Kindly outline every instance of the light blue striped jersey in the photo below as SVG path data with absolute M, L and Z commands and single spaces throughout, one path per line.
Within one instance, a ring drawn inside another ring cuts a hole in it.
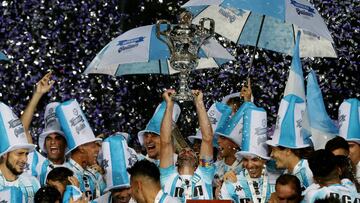
M 4 187 L 4 188 L 0 190 L 0 203 L 25 203 L 25 199 L 24 196 L 23 196 L 20 188 L 11 186 L 12 187 Z
M 80 189 L 87 197 L 90 200 L 96 199 L 96 198 L 101 196 L 106 186 L 105 182 L 101 174 L 94 170 L 90 169 L 84 169 L 77 163 L 73 160 L 69 159 L 65 164 L 66 167 L 72 170 L 79 181 L 80 185 Z
M 2 190 L 6 188 L 7 187 L 12 186 L 20 188 L 23 195 L 26 201 L 26 202 L 31 203 L 34 201 L 34 197 L 36 192 L 37 192 L 40 187 L 40 185 L 38 181 L 35 177 L 31 176 L 26 173 L 22 173 L 15 181 L 10 182 L 6 180 L 1 171 L 0 172 L 0 190 Z
M 323 199 L 327 197 L 334 197 L 338 199 L 342 202 L 356 203 L 360 202 L 360 195 L 357 191 L 355 186 L 351 181 L 347 179 L 342 179 L 340 184 L 334 184 L 320 188 L 317 184 L 317 186 L 311 186 L 313 190 L 307 191 L 306 192 L 304 198 L 302 202 L 305 203 L 311 203 L 315 202 L 315 200 L 319 199 Z
M 78 187 L 73 185 L 67 185 L 64 192 L 62 200 L 62 203 L 67 203 L 71 201 L 75 201 L 73 202 L 80 200 L 81 196 L 82 198 L 82 193 Z
M 48 174 L 53 168 L 58 167 L 66 167 L 65 163 L 60 165 L 58 164 L 54 164 L 40 153 L 35 150 L 33 152 L 29 153 L 28 158 L 28 162 L 27 160 L 28 166 L 25 171 L 25 172 L 37 178 L 42 186 L 46 185 L 46 178 Z
M 180 203 L 181 201 L 177 198 L 171 196 L 166 193 L 163 192 L 163 190 L 160 190 L 156 196 L 154 202 L 155 203 Z
M 313 175 L 311 169 L 309 168 L 308 161 L 305 159 L 301 159 L 296 165 L 294 168 L 292 173 L 289 174 L 295 175 L 300 181 L 301 185 L 301 187 L 303 191 L 312 184 L 313 184 L 314 180 L 313 179 Z M 285 173 L 289 173 L 286 169 Z
M 225 163 L 224 159 L 215 162 L 215 174 L 213 183 L 215 184 L 216 182 L 216 180 L 223 180 L 223 175 L 231 170 L 232 170 L 236 173 L 234 174 L 239 174 L 242 170 L 243 169 L 242 164 L 242 162 L 237 160 L 230 166 Z
M 235 183 L 227 181 L 223 183 L 221 190 L 221 199 L 226 200 L 231 200 L 236 203 L 246 203 L 252 201 L 253 203 L 250 187 L 244 174 L 243 170 L 238 176 L 237 174 L 237 182 Z M 275 191 L 275 185 L 278 175 L 270 173 L 269 172 L 267 177 L 268 179 L 266 194 L 266 201 L 264 202 L 268 202 L 272 193 Z M 253 182 L 255 194 L 256 192 L 260 203 L 262 192 L 263 182 L 263 178 L 254 178 L 254 179 L 249 180 Z
M 161 174 L 160 178 L 161 186 L 165 193 L 168 193 L 170 196 L 179 198 L 183 202 L 185 202 L 186 195 L 187 191 L 190 191 L 188 195 L 190 199 L 195 199 L 206 200 L 213 199 L 212 182 L 214 177 L 215 169 L 213 163 L 210 167 L 205 167 L 199 166 L 195 171 L 194 175 L 184 176 L 179 174 L 175 166 L 170 166 L 167 168 L 160 168 L 160 174 Z

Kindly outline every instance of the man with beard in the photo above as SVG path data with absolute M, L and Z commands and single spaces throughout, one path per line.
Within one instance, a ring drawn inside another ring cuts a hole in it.
M 33 202 L 33 199 L 36 192 L 40 187 L 40 185 L 36 178 L 29 175 L 23 172 L 26 166 L 27 158 L 29 152 L 33 151 L 35 147 L 33 144 L 29 144 L 25 135 L 23 127 L 21 122 L 8 106 L 1 102 L 0 103 L 0 171 L 0 191 L 6 187 L 12 186 L 20 188 L 27 202 Z
M 147 154 L 145 158 L 159 166 L 160 154 L 160 129 L 165 110 L 165 102 L 161 102 L 158 106 L 155 111 L 154 114 L 146 126 L 146 128 L 138 133 L 138 139 L 141 145 L 145 147 Z M 172 115 L 172 119 L 175 124 L 181 112 L 180 107 L 176 104 L 175 103 L 174 110 Z M 174 155 L 174 159 L 178 158 L 177 157 L 175 153 Z M 139 159 L 143 159 L 140 156 Z
M 242 165 L 241 160 L 236 159 L 235 154 L 237 152 L 240 150 L 241 141 L 242 137 L 238 132 L 231 132 L 231 129 L 227 126 L 227 122 L 221 122 L 226 121 L 231 117 L 234 122 L 236 119 L 236 125 L 233 125 L 238 130 L 237 125 L 241 129 L 242 121 L 242 115 L 245 109 L 251 104 L 252 96 L 252 92 L 250 80 L 249 78 L 247 81 L 247 86 L 242 86 L 241 92 L 237 93 L 230 94 L 223 98 L 222 103 L 227 105 L 231 111 L 230 115 L 224 112 L 218 122 L 218 128 L 212 129 L 217 132 L 215 132 L 215 136 L 218 136 L 217 141 L 219 149 L 219 154 L 221 154 L 222 159 L 215 162 L 216 169 L 214 182 L 213 183 L 216 190 L 215 196 L 218 198 L 217 196 L 220 192 L 221 187 L 226 173 L 235 175 L 239 173 L 242 169 Z M 243 98 L 244 103 L 240 102 Z M 221 129 L 218 132 L 217 129 Z
M 163 93 L 163 97 L 166 102 L 166 108 L 164 117 L 162 121 L 160 135 L 160 143 L 161 147 L 160 156 L 160 162 L 161 184 L 165 192 L 174 197 L 177 197 L 184 202 L 188 199 L 213 199 L 212 184 L 212 180 L 214 176 L 215 168 L 213 162 L 213 132 L 203 101 L 203 95 L 201 91 L 197 90 L 193 90 L 194 101 L 199 121 L 200 128 L 202 135 L 202 140 L 199 159 L 193 151 L 189 148 L 182 149 L 178 154 L 177 169 L 174 165 L 174 160 L 172 155 L 174 151 L 171 137 L 172 125 L 172 121 L 171 117 L 174 107 L 174 103 L 171 98 L 171 95 L 175 94 L 175 90 L 168 90 Z
M 277 169 L 286 169 L 285 173 L 295 175 L 300 180 L 302 189 L 303 191 L 313 183 L 313 176 L 308 164 L 308 162 L 305 158 L 307 151 L 311 150 L 311 142 L 308 136 L 302 128 L 303 117 L 305 108 L 305 103 L 303 99 L 293 94 L 287 94 L 281 101 L 278 114 L 278 118 L 272 139 L 265 142 L 272 147 L 271 156 L 275 161 Z
M 56 167 L 63 166 L 65 161 L 66 141 L 63 133 L 60 126 L 58 119 L 55 114 L 55 109 L 60 103 L 56 102 L 52 102 L 46 106 L 44 119 L 45 125 L 44 131 L 39 135 L 39 146 L 42 153 L 46 154 L 46 157 L 36 151 L 29 154 L 28 162 L 29 166 L 26 171 L 33 176 L 37 177 L 40 182 L 42 186 L 45 185 L 46 176 L 50 170 Z M 29 142 L 32 143 L 32 138 L 29 132 L 29 127 L 35 111 L 37 105 L 40 100 L 45 93 L 49 92 L 54 82 L 51 78 L 51 72 L 49 72 L 36 84 L 36 88 L 34 93 L 21 118 L 24 128 L 26 134 Z
M 266 113 L 264 109 L 255 107 L 250 107 L 245 110 L 243 117 L 243 125 L 241 151 L 237 152 L 236 155 L 238 160 L 242 160 L 244 170 L 237 174 L 237 182 L 233 183 L 228 181 L 223 184 L 221 190 L 221 199 L 229 199 L 236 203 L 255 202 L 264 203 L 269 201 L 271 193 L 275 191 L 275 182 L 277 177 L 266 170 L 265 163 L 269 159 L 267 146 L 264 142 L 267 140 L 266 131 L 267 128 Z
M 64 131 L 68 146 L 69 149 L 66 155 L 71 155 L 65 166 L 72 170 L 79 181 L 80 185 L 80 189 L 85 195 L 87 199 L 92 200 L 101 196 L 106 186 L 106 185 L 100 173 L 89 168 L 91 166 L 97 164 L 97 157 L 100 150 L 100 138 L 96 138 L 90 126 L 77 101 L 75 100 L 69 100 L 59 105 L 56 109 L 56 115 L 59 119 L 61 126 Z

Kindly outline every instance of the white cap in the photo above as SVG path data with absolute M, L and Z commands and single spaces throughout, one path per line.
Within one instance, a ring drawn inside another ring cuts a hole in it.
M 73 150 L 79 146 L 84 144 L 102 140 L 100 138 L 96 138 L 84 114 L 81 109 L 79 104 L 76 100 L 72 99 L 62 103 L 56 109 L 56 115 L 59 120 L 67 141 L 67 145 L 70 150 L 66 152 L 66 156 Z
M 8 106 L 1 102 L 0 103 L 0 157 L 8 152 L 16 150 L 26 148 L 24 149 L 29 149 L 29 151 L 33 151 L 35 147 L 35 145 L 28 143 L 27 138 L 24 131 L 24 128 L 20 120 L 13 112 Z
M 166 102 L 164 101 L 158 105 L 152 117 L 146 126 L 146 128 L 138 133 L 138 138 L 139 142 L 143 147 L 144 143 L 144 134 L 148 132 L 149 133 L 153 133 L 157 135 L 160 135 L 160 131 L 161 125 L 166 108 Z M 172 117 L 173 122 L 176 123 L 180 115 L 181 111 L 181 110 L 178 104 L 176 102 L 174 105 Z
M 264 159 L 271 159 L 268 155 L 268 147 L 265 143 L 267 139 L 266 131 L 267 133 L 267 116 L 266 112 L 263 108 L 251 107 L 246 109 L 244 115 L 244 124 L 242 134 L 242 140 L 241 151 L 237 152 L 236 155 L 237 159 L 241 160 L 243 156 L 252 155 L 258 156 Z
M 213 145 L 214 147 L 218 147 L 218 142 L 217 144 L 218 137 L 215 131 L 219 123 L 223 123 L 219 121 L 222 119 L 228 120 L 226 119 L 231 115 L 232 111 L 230 107 L 224 103 L 216 102 L 211 106 L 207 112 L 208 117 L 210 121 L 214 134 Z M 195 136 L 189 136 L 188 138 L 191 143 L 195 142 L 194 141 L 194 139 L 197 139 L 202 140 L 202 135 L 200 130 L 198 130 Z
M 216 134 L 227 138 L 231 140 L 235 143 L 240 147 L 241 147 L 242 138 L 243 122 L 243 116 L 245 112 L 246 109 L 250 107 L 256 107 L 253 103 L 249 102 L 244 102 L 242 105 L 235 114 L 231 117 L 227 115 L 222 115 L 227 117 L 226 118 L 222 117 L 219 123 L 215 132 Z
M 311 142 L 310 137 L 306 130 L 304 130 L 302 126 L 305 113 L 306 106 L 304 100 L 297 96 L 292 94 L 288 94 L 290 95 L 285 96 L 281 101 L 277 118 L 277 122 L 272 140 L 269 140 L 265 143 L 272 146 L 280 146 L 288 148 L 295 149 L 305 148 L 311 146 Z
M 132 167 L 134 163 L 138 160 L 135 151 L 128 147 L 126 140 L 121 134 L 116 134 L 109 137 L 104 140 L 102 144 L 102 149 L 103 157 L 102 166 L 105 170 L 105 178 L 107 187 L 106 187 L 105 191 L 108 191 L 112 189 L 126 188 L 130 187 L 130 177 L 127 171 L 128 168 Z
M 44 117 L 45 127 L 44 131 L 39 135 L 39 146 L 42 151 L 46 153 L 47 153 L 46 149 L 44 146 L 46 137 L 50 134 L 55 133 L 64 137 L 65 137 L 60 125 L 60 124 L 55 112 L 57 106 L 61 104 L 58 102 L 51 102 L 46 106 L 45 113 Z M 67 149 L 64 151 L 66 152 L 69 150 Z

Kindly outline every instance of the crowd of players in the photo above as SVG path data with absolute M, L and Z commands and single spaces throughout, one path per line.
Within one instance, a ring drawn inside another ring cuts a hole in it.
M 323 148 L 314 150 L 310 137 L 303 129 L 304 101 L 294 94 L 284 95 L 279 110 L 275 131 L 270 139 L 267 135 L 267 112 L 253 103 L 250 79 L 240 92 L 229 95 L 206 110 L 203 100 L 203 93 L 198 90 L 192 90 L 199 126 L 197 134 L 188 137 L 192 147 L 176 148 L 172 134 L 181 111 L 179 105 L 170 98 L 177 93 L 173 90 L 166 90 L 163 94 L 163 102 L 159 104 L 144 130 L 138 133 L 139 143 L 145 148 L 146 154 L 128 144 L 129 135 L 125 133 L 116 133 L 107 137 L 95 136 L 77 100 L 49 103 L 45 108 L 44 120 L 45 124 L 43 132 L 39 135 L 31 135 L 29 131 L 32 119 L 41 98 L 52 89 L 54 83 L 49 72 L 37 83 L 35 91 L 27 107 L 19 119 L 6 104 L 0 102 L 0 202 L 139 202 L 185 202 L 190 199 L 195 200 L 205 200 L 220 199 L 239 203 L 256 202 L 260 203 L 269 202 L 360 202 L 360 101 L 355 98 L 345 100 L 339 108 L 339 135 L 329 140 Z M 33 136 L 37 136 L 38 150 L 32 141 Z

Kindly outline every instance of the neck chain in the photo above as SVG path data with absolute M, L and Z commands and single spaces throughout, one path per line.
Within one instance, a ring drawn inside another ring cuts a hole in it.
M 259 201 L 259 200 L 257 197 L 260 195 L 255 192 L 254 183 L 257 184 L 259 184 L 252 180 L 247 170 L 244 170 L 245 175 L 248 185 L 249 185 L 252 199 L 253 202 L 255 203 L 265 203 L 266 199 L 267 192 L 268 178 L 266 171 L 266 167 L 264 164 L 264 167 L 262 171 L 261 176 L 259 180 L 260 180 L 259 183 L 262 179 L 263 185 L 262 183 L 261 197 L 260 202 Z M 259 194 L 259 191 L 258 192 Z

